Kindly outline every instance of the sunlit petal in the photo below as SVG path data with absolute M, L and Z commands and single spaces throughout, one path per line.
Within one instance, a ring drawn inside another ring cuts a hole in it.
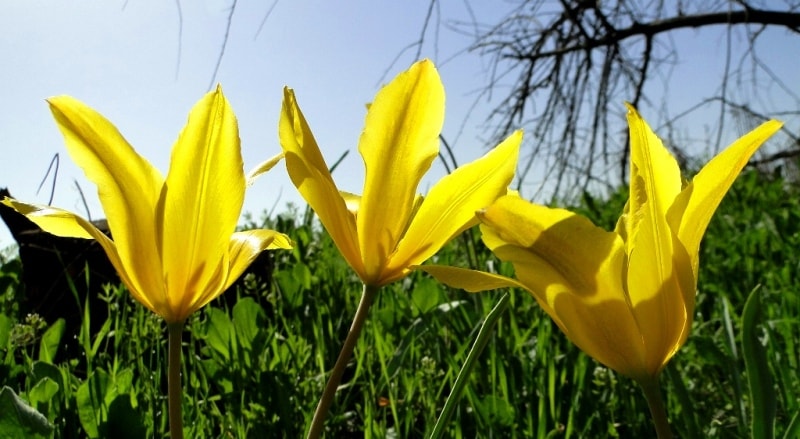
M 736 141 L 707 163 L 680 195 L 669 212 L 669 220 L 686 248 L 688 254 L 694 256 L 692 264 L 696 276 L 698 263 L 697 256 L 700 242 L 710 220 L 727 191 L 755 151 L 769 138 L 781 128 L 782 122 L 771 120 L 761 125 Z
M 412 269 L 426 272 L 435 278 L 440 282 L 454 288 L 462 289 L 469 292 L 479 292 L 502 288 L 519 288 L 527 290 L 527 287 L 513 279 L 497 274 L 474 270 L 431 264 L 412 267 Z
M 595 226 L 588 219 L 563 209 L 550 208 L 530 203 L 516 196 L 502 196 L 491 206 L 478 214 L 482 222 L 492 230 L 502 242 L 526 249 L 532 258 L 540 259 L 547 271 L 531 279 L 531 283 L 521 280 L 533 290 L 543 292 L 549 284 L 558 283 L 582 296 L 613 294 L 605 291 L 598 291 L 598 280 L 609 278 L 619 278 L 622 272 L 622 244 L 617 235 Z M 493 249 L 501 247 L 490 241 L 486 244 Z
M 682 330 L 682 324 L 686 319 L 682 287 L 674 266 L 674 244 L 680 246 L 666 218 L 667 211 L 680 192 L 682 183 L 679 168 L 676 161 L 633 107 L 628 106 L 631 146 L 631 191 L 628 205 L 629 215 L 635 220 L 628 226 L 626 239 L 628 256 L 627 285 L 624 296 L 628 307 L 634 316 L 638 327 L 635 332 L 641 334 L 643 342 L 641 370 L 658 371 L 662 359 Z M 693 294 L 694 284 L 690 288 Z
M 474 212 L 488 206 L 500 196 L 505 194 L 514 174 L 520 145 L 522 138 L 522 132 L 518 131 L 484 156 L 466 165 L 462 166 L 440 180 L 430 191 L 423 201 L 398 247 L 396 253 L 392 255 L 386 271 L 393 272 L 405 266 L 420 264 L 432 256 L 447 242 L 478 222 Z
M 438 153 L 438 138 L 444 121 L 444 90 L 437 72 L 432 62 L 425 60 L 415 64 L 407 71 L 399 75 L 379 92 L 368 110 L 364 129 L 359 142 L 359 150 L 364 160 L 366 173 L 364 187 L 357 219 L 359 243 L 367 279 L 379 278 L 389 256 L 395 249 L 405 230 L 413 208 L 418 184 Z
M 131 273 L 129 288 L 155 295 L 162 292 L 160 255 L 157 249 L 154 214 L 163 183 L 163 177 L 151 164 L 135 152 L 113 125 L 100 114 L 73 98 L 66 96 L 49 98 L 50 108 L 65 139 L 68 151 L 73 160 L 82 168 L 89 179 L 97 185 L 99 197 L 118 251 L 126 272 Z
M 292 249 L 292 243 L 289 237 L 273 230 L 263 229 L 254 229 L 241 232 L 236 232 L 230 238 L 229 246 L 230 266 L 227 272 L 227 278 L 221 288 L 207 290 L 193 298 L 189 305 L 189 313 L 201 308 L 227 290 L 244 272 L 261 252 L 270 249 Z
M 659 371 L 667 354 L 671 356 L 676 342 L 684 331 L 684 324 L 691 319 L 691 309 L 687 309 L 687 295 L 692 297 L 690 304 L 693 310 L 695 284 L 690 265 L 682 245 L 664 223 L 665 217 L 659 216 L 660 222 L 671 244 L 666 248 L 657 246 L 651 212 L 647 210 L 642 220 L 628 259 L 627 280 L 627 305 L 633 313 L 637 326 L 635 333 L 640 334 L 643 345 L 643 370 Z
M 235 230 L 244 198 L 245 181 L 236 118 L 219 87 L 198 102 L 190 113 L 188 122 L 174 145 L 165 187 L 160 206 L 163 235 L 159 236 L 164 266 L 163 270 L 170 307 L 176 314 L 190 314 L 188 308 L 194 301 L 193 294 L 203 294 L 204 290 L 219 291 L 224 283 L 228 266 L 227 255 L 230 237 Z
M 365 273 L 358 244 L 355 217 L 349 212 L 332 179 L 330 173 L 307 123 L 297 104 L 293 91 L 285 87 L 279 132 L 280 142 L 285 154 L 286 167 L 292 181 L 306 201 L 313 209 L 339 249 L 352 268 L 359 274 Z
M 282 152 L 263 162 L 258 165 L 248 173 L 246 178 L 247 186 L 251 186 L 259 176 L 269 171 L 275 166 L 283 159 L 285 154 Z
M 156 307 L 142 291 L 138 290 L 121 259 L 114 242 L 87 220 L 71 212 L 49 206 L 29 204 L 5 197 L 2 203 L 16 210 L 45 231 L 57 236 L 90 239 L 95 239 L 101 246 L 123 282 L 128 288 L 132 295 L 143 304 L 155 312 Z
M 649 211 L 651 216 L 656 222 L 650 224 L 655 228 L 654 232 L 659 246 L 671 244 L 670 231 L 663 227 L 667 210 L 681 190 L 682 184 L 680 169 L 675 159 L 663 145 L 661 141 L 633 107 L 627 104 L 630 133 L 631 167 L 630 182 L 631 186 L 630 192 L 627 237 L 629 245 L 633 244 L 638 223 L 643 217 L 645 209 Z
M 562 209 L 555 209 L 529 203 L 515 196 L 504 196 L 481 214 L 483 240 L 501 260 L 512 263 L 518 279 L 573 342 L 598 360 L 610 366 L 629 368 L 643 364 L 644 351 L 633 316 L 622 294 L 622 275 L 624 271 L 624 245 L 617 235 L 594 226 L 588 219 Z M 609 311 L 613 309 L 617 314 L 600 316 L 599 308 Z M 597 317 L 586 318 L 596 313 Z

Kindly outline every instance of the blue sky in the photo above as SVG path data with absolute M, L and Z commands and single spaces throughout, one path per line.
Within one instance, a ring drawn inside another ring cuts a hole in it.
M 73 180 L 83 188 L 93 218 L 103 217 L 94 186 L 70 160 L 44 99 L 52 95 L 68 94 L 82 100 L 109 118 L 140 153 L 165 173 L 172 146 L 193 104 L 208 90 L 225 31 L 230 0 L 181 1 L 182 32 L 180 36 L 176 2 L 159 0 L 109 0 L 80 1 L 31 0 L 4 3 L 0 20 L 0 56 L 4 60 L 0 112 L 0 187 L 7 186 L 18 199 L 46 204 L 51 194 L 49 180 L 39 194 L 35 193 L 53 155 L 60 153 L 60 167 L 52 204 L 79 212 L 85 212 Z M 408 50 L 392 64 L 402 49 L 418 39 L 429 1 L 279 1 L 259 33 L 259 27 L 273 1 L 239 0 L 234 14 L 230 37 L 216 80 L 223 88 L 238 117 L 246 170 L 278 152 L 277 126 L 283 85 L 292 87 L 329 164 L 347 150 L 351 153 L 334 176 L 341 189 L 360 194 L 363 170 L 356 148 L 366 107 L 381 84 L 413 63 L 416 50 Z M 436 35 L 431 31 L 421 53 L 437 62 L 447 93 L 446 137 L 455 143 L 460 164 L 485 153 L 483 118 L 492 103 L 485 102 L 470 116 L 476 93 L 487 82 L 489 61 L 473 53 L 460 53 L 472 40 L 442 26 Z M 671 113 L 678 113 L 700 90 L 719 86 L 712 66 L 719 64 L 724 33 L 685 31 L 675 37 L 692 41 L 696 47 L 680 56 L 684 64 L 675 67 L 676 85 L 671 87 Z M 265 175 L 248 192 L 244 209 L 255 214 L 292 202 L 303 205 L 281 165 Z M 794 84 L 800 84 L 796 61 L 784 53 L 786 39 L 778 38 L 764 47 L 776 59 L 774 68 L 793 76 Z M 470 1 L 470 5 L 484 23 L 495 23 L 512 5 L 505 2 Z M 440 2 L 442 20 L 469 20 L 464 1 Z M 437 161 L 423 184 L 422 192 L 446 171 Z M 13 243 L 5 228 L 0 226 L 0 249 Z M 696 130 L 713 121 L 698 120 Z M 657 113 L 655 109 L 643 112 L 646 118 Z
M 70 160 L 44 99 L 52 95 L 69 94 L 87 103 L 112 121 L 137 151 L 166 173 L 171 148 L 193 104 L 208 90 L 225 32 L 229 2 L 218 0 L 181 2 L 183 21 L 180 49 L 178 13 L 174 2 L 150 0 L 66 2 L 43 0 L 5 3 L 0 18 L 0 55 L 5 61 L 0 77 L 3 88 L 0 110 L 0 146 L 5 156 L 0 167 L 0 186 L 7 186 L 18 199 L 46 204 L 50 195 L 50 181 L 37 195 L 36 191 L 53 155 L 60 152 L 60 164 L 53 204 L 79 212 L 85 212 L 73 180 L 78 182 L 86 195 L 93 218 L 103 217 L 94 186 Z M 392 66 L 392 62 L 404 47 L 418 39 L 427 8 L 428 1 L 382 2 L 364 0 L 343 2 L 279 1 L 259 33 L 260 25 L 272 2 L 238 1 L 229 40 L 217 77 L 238 117 L 246 170 L 278 152 L 277 127 L 283 86 L 292 86 L 327 159 L 331 163 L 346 150 L 352 150 L 335 178 L 344 190 L 361 193 L 362 162 L 355 149 L 363 123 L 366 105 L 375 94 L 387 69 L 391 72 L 384 82 L 413 63 L 415 50 L 408 51 Z M 466 92 L 479 88 L 485 78 L 480 62 L 464 57 L 439 65 L 448 93 L 448 129 L 456 131 L 473 99 Z M 257 213 L 276 205 L 281 209 L 289 202 L 302 203 L 281 165 L 265 175 L 249 190 L 244 210 Z M 421 56 L 444 59 L 465 47 L 470 40 L 451 32 L 440 32 L 437 47 L 428 43 Z M 467 18 L 463 3 L 442 6 L 442 17 Z M 477 141 L 471 153 L 459 158 L 464 162 L 483 154 Z M 0 227 L 0 248 L 12 243 L 5 227 Z M 439 178 L 445 171 L 436 163 L 430 175 Z M 478 11 L 487 20 L 499 10 Z

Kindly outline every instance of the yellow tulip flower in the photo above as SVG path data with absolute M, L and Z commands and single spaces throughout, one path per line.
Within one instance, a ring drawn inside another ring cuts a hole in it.
M 533 204 L 513 195 L 505 196 L 479 214 L 484 243 L 502 260 L 513 263 L 517 281 L 497 275 L 448 267 L 432 266 L 420 267 L 445 283 L 471 292 L 508 286 L 520 287 L 530 292 L 572 342 L 601 363 L 640 382 L 652 382 L 687 338 L 692 322 L 698 271 L 698 256 L 700 241 L 715 210 L 740 171 L 760 145 L 780 128 L 780 122 L 769 121 L 739 139 L 709 162 L 687 185 L 676 161 L 633 107 L 628 106 L 631 155 L 630 198 L 614 231 L 603 230 L 584 217 L 566 210 Z
M 516 132 L 483 157 L 457 169 L 434 185 L 425 198 L 416 193 L 417 187 L 439 152 L 439 136 L 444 120 L 444 88 L 432 61 L 424 60 L 416 63 L 380 90 L 367 111 L 365 126 L 358 147 L 365 165 L 365 180 L 362 196 L 339 192 L 292 91 L 285 88 L 279 133 L 288 172 L 295 186 L 313 209 L 346 260 L 364 283 L 364 292 L 349 332 L 314 415 L 307 438 L 315 438 L 321 435 L 324 418 L 378 289 L 409 274 L 413 268 L 431 257 L 452 238 L 478 222 L 474 211 L 490 204 L 499 196 L 506 193 L 514 174 L 522 136 L 521 132 Z
M 61 236 L 96 239 L 103 248 L 133 297 L 171 324 L 182 322 L 192 313 L 219 295 L 236 280 L 259 253 L 265 249 L 292 248 L 289 238 L 275 231 L 263 229 L 235 232 L 243 203 L 246 183 L 235 115 L 218 87 L 198 102 L 190 113 L 188 122 L 173 147 L 170 169 L 165 179 L 160 172 L 134 150 L 111 123 L 100 114 L 73 98 L 65 96 L 48 99 L 50 108 L 65 139 L 69 155 L 98 187 L 98 193 L 113 239 L 106 236 L 90 222 L 73 213 L 53 207 L 27 204 L 7 198 L 4 203 L 18 210 L 47 232 Z M 257 173 L 265 172 L 278 161 L 278 156 L 259 167 Z
M 415 193 L 420 181 L 439 152 L 439 135 L 444 121 L 444 89 L 432 61 L 424 60 L 415 64 L 381 89 L 368 109 L 365 126 L 358 147 L 364 161 L 366 172 L 363 194 L 359 196 L 340 192 L 336 186 L 309 127 L 290 88 L 285 89 L 280 125 L 280 138 L 289 175 L 301 194 L 313 209 L 347 261 L 366 285 L 379 287 L 405 277 L 417 265 L 428 259 L 452 238 L 478 222 L 473 212 L 490 204 L 506 191 L 514 174 L 522 132 L 515 133 L 483 157 L 458 169 L 438 182 L 424 198 Z

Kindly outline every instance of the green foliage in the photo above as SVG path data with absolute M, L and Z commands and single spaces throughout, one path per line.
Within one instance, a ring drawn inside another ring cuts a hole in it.
M 41 438 L 45 437 L 52 432 L 53 427 L 42 414 L 38 412 L 20 399 L 12 389 L 7 386 L 3 386 L 0 390 L 0 413 L 4 413 L 0 418 L 0 431 L 4 437 L 12 437 Z
M 697 301 L 692 334 L 661 376 L 672 427 L 678 437 L 796 437 L 800 429 L 800 336 L 798 268 L 800 256 L 800 191 L 780 178 L 748 171 L 737 181 L 709 227 L 702 249 Z M 309 423 L 326 378 L 348 331 L 362 288 L 328 236 L 301 212 L 293 211 L 262 224 L 247 224 L 247 228 L 265 225 L 290 234 L 297 248 L 272 253 L 274 269 L 270 278 L 247 277 L 240 286 L 189 318 L 183 340 L 184 425 L 186 437 L 300 437 Z M 90 334 L 87 311 L 78 354 L 62 359 L 63 326 L 34 316 L 19 316 L 17 303 L 22 295 L 19 260 L 8 260 L 0 269 L 0 386 L 0 404 L 11 404 L 23 418 L 15 418 L 5 406 L 0 409 L 0 436 L 72 438 L 85 437 L 166 437 L 166 334 L 164 322 L 136 302 L 118 285 L 98 293 L 109 310 L 99 332 Z M 585 437 L 653 437 L 653 430 L 646 403 L 635 383 L 604 368 L 574 347 L 526 293 L 511 291 L 507 310 L 501 315 L 458 400 L 442 437 L 576 438 Z M 326 423 L 326 437 L 424 437 L 430 434 L 485 317 L 503 295 L 500 291 L 474 295 L 445 288 L 423 274 L 416 274 L 380 290 Z M 475 229 L 448 244 L 435 258 L 437 263 L 512 272 L 486 252 Z M 603 200 L 588 195 L 575 207 L 602 227 L 612 229 L 628 195 L 622 189 Z

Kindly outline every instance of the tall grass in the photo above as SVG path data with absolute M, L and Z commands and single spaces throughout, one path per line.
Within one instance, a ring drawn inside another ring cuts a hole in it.
M 800 257 L 800 190 L 783 179 L 750 171 L 740 176 L 710 225 L 702 250 L 696 313 L 691 337 L 661 376 L 673 428 L 679 437 L 737 438 L 750 436 L 756 409 L 774 400 L 774 432 L 778 438 L 798 434 L 789 428 L 800 407 L 800 306 L 798 280 Z M 289 234 L 297 243 L 295 250 L 275 253 L 275 272 L 267 283 L 247 278 L 234 296 L 212 304 L 190 318 L 184 336 L 184 425 L 188 437 L 299 437 L 304 431 L 347 331 L 362 287 L 338 253 L 330 238 L 295 211 L 267 220 L 269 226 Z M 0 272 L 0 382 L 43 415 L 54 428 L 48 433 L 28 430 L 29 437 L 166 437 L 166 338 L 163 322 L 132 300 L 123 287 L 112 285 L 99 292 L 109 313 L 97 334 L 79 334 L 80 354 L 57 361 L 59 346 L 65 342 L 57 324 L 19 315 L 20 267 L 17 259 L 6 259 Z M 634 383 L 599 365 L 572 346 L 526 293 L 512 290 L 508 309 L 500 320 L 470 379 L 444 437 L 483 438 L 653 437 L 646 401 Z M 493 308 L 503 292 L 474 295 L 445 288 L 424 275 L 417 274 L 383 289 L 374 305 L 327 421 L 326 437 L 423 437 L 430 433 L 485 315 Z M 483 248 L 475 230 L 441 250 L 436 262 L 464 266 L 492 267 L 506 274 L 512 274 Z M 627 196 L 621 191 L 604 200 L 587 196 L 574 208 L 593 218 L 596 223 L 611 229 Z M 761 348 L 765 359 L 760 376 L 745 358 Z M 745 304 L 753 291 L 759 302 L 744 321 Z

